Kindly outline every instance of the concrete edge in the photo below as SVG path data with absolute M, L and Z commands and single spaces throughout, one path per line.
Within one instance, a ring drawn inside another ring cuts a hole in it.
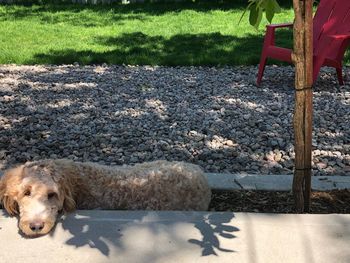
M 251 174 L 232 174 L 210 173 L 206 173 L 207 178 L 210 186 L 213 190 L 251 190 L 274 191 L 288 191 L 292 190 L 293 175 L 273 175 Z M 329 190 L 350 189 L 350 176 L 312 176 L 312 190 L 321 191 Z
M 291 191 L 292 189 L 293 175 L 273 175 L 251 174 L 240 174 L 218 173 L 204 173 L 212 190 L 250 190 L 273 191 Z M 350 189 L 350 176 L 312 176 L 312 189 L 318 191 L 336 190 L 345 189 Z M 4 174 L 0 171 L 0 177 Z

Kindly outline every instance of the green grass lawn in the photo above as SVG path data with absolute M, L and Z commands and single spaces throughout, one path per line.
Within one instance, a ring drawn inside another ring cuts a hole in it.
M 77 62 L 84 64 L 96 64 L 105 63 L 114 64 L 187 65 L 243 65 L 258 64 L 263 40 L 265 19 L 258 32 L 249 25 L 247 14 L 239 25 L 238 22 L 246 5 L 247 1 L 237 0 L 222 3 L 214 1 L 207 3 L 141 4 L 123 5 L 117 4 L 110 6 L 87 6 L 63 4 L 51 4 L 27 6 L 19 5 L 0 6 L 0 64 L 14 63 L 19 64 L 61 64 Z M 283 12 L 274 18 L 275 23 L 292 21 L 293 13 L 291 5 L 283 5 Z M 291 47 L 292 33 L 287 30 L 280 30 L 278 36 L 278 43 L 284 46 Z

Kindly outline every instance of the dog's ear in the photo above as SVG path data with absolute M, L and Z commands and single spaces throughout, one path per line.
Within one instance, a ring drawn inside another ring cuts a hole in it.
M 62 194 L 63 202 L 63 210 L 66 212 L 73 212 L 76 208 L 76 201 L 75 203 L 73 188 L 74 190 L 72 183 L 68 180 L 63 179 L 59 182 Z
M 72 195 L 68 194 L 70 195 L 66 195 L 64 200 L 63 207 L 64 211 L 67 212 L 73 212 L 76 208 L 76 203 Z
M 57 160 L 51 163 L 50 173 L 53 180 L 58 185 L 60 194 L 60 199 L 62 203 L 62 208 L 64 212 L 73 212 L 76 208 L 76 199 L 78 192 L 82 190 L 79 186 L 78 181 L 79 174 L 79 170 L 74 169 L 73 164 L 72 166 L 72 161 L 66 160 Z
M 8 213 L 9 215 L 13 216 L 18 214 L 19 212 L 18 205 L 16 201 L 10 196 L 4 195 L 1 201 L 2 202 L 5 209 Z
M 19 213 L 18 205 L 16 199 L 17 199 L 18 191 L 16 187 L 19 183 L 21 179 L 23 170 L 23 166 L 20 166 L 6 171 L 4 175 L 0 180 L 0 201 L 3 205 L 7 212 L 11 215 L 15 215 Z

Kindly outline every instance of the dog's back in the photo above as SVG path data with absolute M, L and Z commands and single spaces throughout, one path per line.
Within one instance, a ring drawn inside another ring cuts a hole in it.
M 207 210 L 211 199 L 211 192 L 206 179 L 202 170 L 199 166 L 193 164 L 182 162 L 159 161 L 147 162 L 134 165 L 114 166 L 109 166 L 88 162 L 74 162 L 67 160 L 54 160 L 58 166 L 64 166 L 66 171 L 68 166 L 76 174 L 78 170 L 79 176 L 83 181 L 84 189 L 88 189 L 85 197 L 80 197 L 77 203 L 78 208 L 91 209 L 91 208 L 108 209 L 126 209 L 175 210 Z

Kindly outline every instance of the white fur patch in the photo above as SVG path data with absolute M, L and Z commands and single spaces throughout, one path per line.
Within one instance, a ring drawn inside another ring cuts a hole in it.
M 28 208 L 27 206 L 24 212 L 26 214 L 26 218 L 30 219 L 28 220 L 40 219 L 44 219 L 50 216 L 50 212 L 48 208 L 43 203 L 39 202 L 32 202 Z

